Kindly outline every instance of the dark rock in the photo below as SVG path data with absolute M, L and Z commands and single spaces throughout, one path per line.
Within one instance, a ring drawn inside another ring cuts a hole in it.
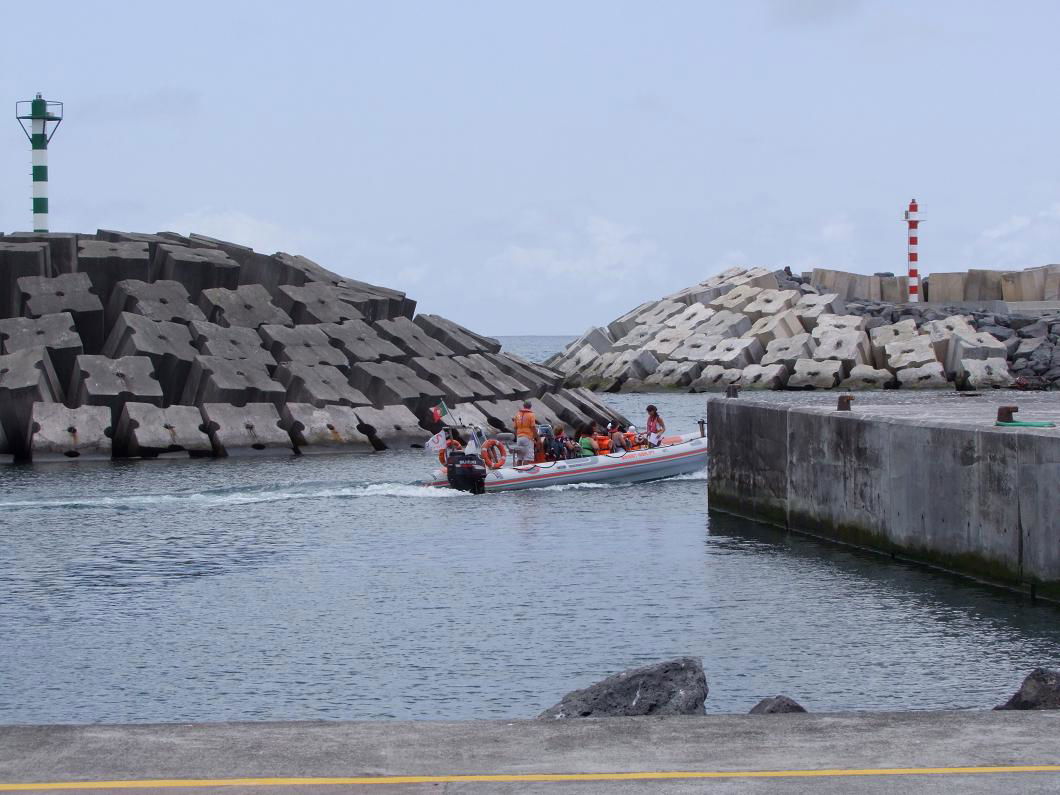
M 1017 330 L 1033 324 L 1037 322 L 1038 318 L 1020 315 L 1010 315 L 1007 319 L 1008 321 L 1006 325 Z
M 1060 709 L 1060 672 L 1047 670 L 1042 668 L 1036 668 L 1026 677 L 1018 691 L 1005 703 L 994 708 L 998 710 L 1033 710 Z
M 541 713 L 538 718 L 562 719 L 566 718 L 659 715 L 703 715 L 708 687 L 701 660 L 693 657 L 684 657 L 633 669 L 614 675 L 586 688 L 568 693 L 560 702 Z
M 883 326 L 888 324 L 887 320 L 878 316 L 870 318 L 866 323 L 865 328 L 866 331 Z
M 1019 336 L 1023 338 L 1043 338 L 1047 336 L 1049 332 L 1049 326 L 1044 322 L 1039 320 L 1019 329 Z
M 999 341 L 1004 341 L 1014 337 L 1016 333 L 1012 329 L 1001 326 L 989 324 L 978 325 L 977 330 L 982 333 L 989 333 L 996 337 Z
M 776 696 L 763 699 L 751 709 L 749 714 L 773 714 L 796 713 L 804 713 L 808 711 L 790 697 L 783 695 Z

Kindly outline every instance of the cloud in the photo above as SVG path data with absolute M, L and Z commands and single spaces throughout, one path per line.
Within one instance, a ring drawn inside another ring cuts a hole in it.
M 312 236 L 300 231 L 289 229 L 239 210 L 217 210 L 207 207 L 181 215 L 164 224 L 164 230 L 187 234 L 193 232 L 250 247 L 259 252 L 269 254 L 281 251 L 292 253 L 303 253 L 312 240 Z
M 1021 268 L 1036 264 L 1060 261 L 1060 200 L 1035 213 L 1014 215 L 983 231 L 975 242 L 969 247 L 968 256 L 971 262 L 978 264 Z

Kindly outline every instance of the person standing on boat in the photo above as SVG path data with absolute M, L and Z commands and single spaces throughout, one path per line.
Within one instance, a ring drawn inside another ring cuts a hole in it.
M 647 407 L 647 414 L 646 431 L 649 445 L 653 447 L 658 446 L 666 429 L 664 419 L 658 414 L 657 406 L 649 404 Z
M 513 419 L 513 425 L 516 437 L 516 441 L 513 454 L 515 466 L 530 464 L 534 462 L 535 454 L 535 444 L 538 440 L 537 421 L 532 409 L 531 401 L 527 400 Z

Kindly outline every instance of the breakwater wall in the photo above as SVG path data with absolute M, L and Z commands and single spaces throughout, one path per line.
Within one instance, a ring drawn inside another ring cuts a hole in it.
M 790 529 L 903 557 L 1056 599 L 1060 598 L 1060 399 L 1047 395 L 993 396 L 909 404 L 875 405 L 838 411 L 835 405 L 791 406 L 774 401 L 716 398 L 708 401 L 710 507 Z M 994 427 L 997 408 L 1002 402 L 1019 404 L 1017 419 L 1054 421 L 1056 428 Z

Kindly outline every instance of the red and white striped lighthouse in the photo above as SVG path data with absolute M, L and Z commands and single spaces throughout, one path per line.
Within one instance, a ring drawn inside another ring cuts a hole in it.
M 920 283 L 918 263 L 918 227 L 921 220 L 916 199 L 912 199 L 904 216 L 908 227 L 908 302 L 913 303 L 920 301 Z

